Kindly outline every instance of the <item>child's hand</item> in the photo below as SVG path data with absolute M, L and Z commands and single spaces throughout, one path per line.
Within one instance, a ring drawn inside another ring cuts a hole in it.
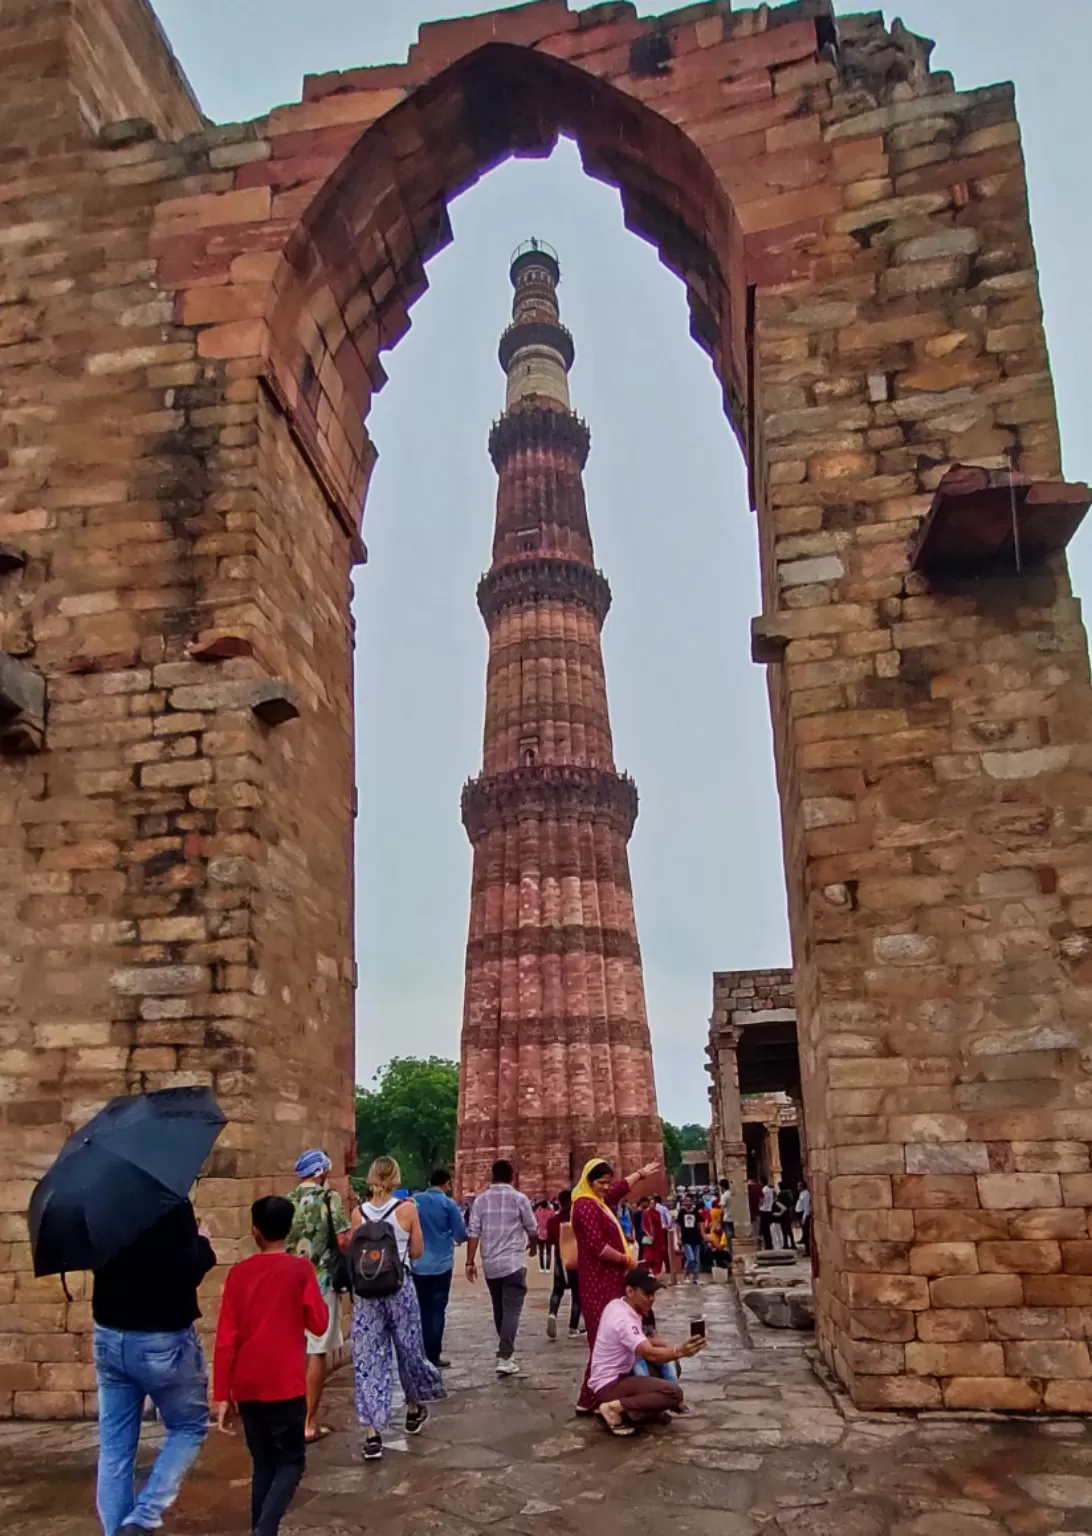
M 230 1435 L 234 1433 L 232 1426 L 236 1412 L 234 1403 L 227 1401 L 217 1404 L 217 1426 L 220 1433 Z

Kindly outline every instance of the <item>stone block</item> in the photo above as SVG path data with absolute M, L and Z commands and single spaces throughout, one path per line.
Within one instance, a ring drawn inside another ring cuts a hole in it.
M 1013 1173 L 1009 1174 L 996 1173 L 979 1176 L 977 1182 L 979 1200 L 984 1209 L 1025 1209 L 1037 1207 L 1056 1207 L 1062 1204 L 1061 1187 L 1058 1174 Z
M 910 1375 L 877 1375 L 859 1378 L 853 1382 L 853 1395 L 856 1406 L 864 1410 L 892 1410 L 899 1411 L 936 1410 L 942 1408 L 943 1402 L 940 1384 L 933 1378 Z
M 894 1176 L 891 1182 L 893 1202 L 896 1207 L 907 1207 L 917 1210 L 936 1209 L 940 1210 L 977 1209 L 979 1202 L 975 1179 L 969 1176 L 915 1175 Z
M 932 1305 L 938 1308 L 975 1309 L 1018 1307 L 1024 1299 L 1024 1292 L 1020 1276 L 1004 1274 L 979 1274 L 940 1277 L 929 1282 L 929 1292 Z
M 1083 1341 L 1038 1339 L 1023 1341 L 1008 1341 L 1004 1345 L 1005 1368 L 1010 1375 L 1021 1377 L 1032 1377 L 1041 1379 L 1092 1380 L 1092 1361 L 1087 1344 Z
M 845 1276 L 848 1305 L 853 1308 L 887 1307 L 905 1311 L 920 1311 L 930 1307 L 929 1281 L 924 1277 L 909 1275 L 857 1273 L 850 1272 Z
M 907 1370 L 912 1374 L 941 1377 L 950 1376 L 969 1376 L 992 1377 L 1005 1375 L 1005 1346 L 994 1342 L 968 1342 L 934 1343 L 912 1342 L 905 1346 Z
M 951 1410 L 1013 1412 L 1033 1412 L 1044 1406 L 1041 1386 L 1038 1382 L 1017 1380 L 995 1376 L 973 1377 L 954 1377 L 944 1383 L 944 1406 Z
M 1056 1241 L 1039 1241 L 981 1242 L 977 1247 L 980 1270 L 984 1273 L 1047 1274 L 1060 1272 L 1062 1268 L 1061 1248 Z
M 991 1336 L 987 1322 L 987 1314 L 981 1310 L 940 1308 L 935 1308 L 916 1314 L 917 1336 L 920 1341 L 932 1344 L 966 1342 L 986 1342 Z
M 909 1250 L 910 1273 L 934 1277 L 944 1275 L 975 1274 L 979 1271 L 978 1247 L 972 1242 L 955 1242 L 951 1243 L 917 1243 Z

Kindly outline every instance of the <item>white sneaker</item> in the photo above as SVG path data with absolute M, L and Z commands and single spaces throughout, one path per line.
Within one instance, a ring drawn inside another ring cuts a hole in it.
M 546 1328 L 548 1338 L 551 1340 L 556 1340 L 558 1328 L 556 1316 L 552 1314 L 548 1316 Z
M 518 1364 L 514 1358 L 510 1357 L 506 1359 L 500 1358 L 497 1359 L 496 1372 L 498 1376 L 509 1376 L 519 1374 L 520 1368 Z

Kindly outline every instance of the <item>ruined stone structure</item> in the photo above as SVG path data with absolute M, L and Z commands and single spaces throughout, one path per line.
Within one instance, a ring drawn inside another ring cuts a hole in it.
M 599 1155 L 630 1171 L 663 1156 L 627 850 L 637 812 L 636 786 L 615 769 L 600 637 L 610 602 L 610 586 L 595 567 L 582 476 L 591 441 L 588 429 L 570 407 L 568 375 L 574 359 L 573 339 L 560 322 L 557 294 L 560 268 L 554 252 L 533 240 L 512 260 L 513 320 L 501 339 L 500 360 L 507 377 L 506 410 L 491 432 L 489 449 L 499 478 L 492 565 L 478 587 L 478 602 L 490 636 L 482 774 L 463 791 L 463 820 L 475 852 L 467 955 L 456 1169 L 457 1190 L 468 1194 L 487 1186 L 494 1158 L 512 1160 L 522 1190 L 541 1199 L 573 1184 L 589 1158 Z
M 694 337 L 708 352 L 750 471 L 764 597 L 754 652 L 769 668 L 818 1257 L 819 1347 L 862 1407 L 1092 1409 L 1092 1169 L 1092 706 L 1087 645 L 1062 552 L 1088 496 L 1064 484 L 1012 87 L 966 88 L 929 69 L 929 46 L 874 13 L 835 20 L 825 0 L 735 9 L 713 0 L 653 20 L 621 0 L 574 12 L 561 0 L 425 27 L 406 62 L 307 79 L 302 99 L 252 123 L 215 128 L 204 121 L 143 0 L 7 0 L 0 12 L 0 652 L 0 1413 L 78 1415 L 92 1407 L 86 1301 L 31 1278 L 23 1217 L 31 1185 L 69 1129 L 112 1093 L 179 1082 L 212 1082 L 232 1121 L 199 1198 L 226 1260 L 243 1244 L 247 1204 L 314 1141 L 348 1161 L 352 1142 L 352 749 L 350 583 L 373 453 L 365 418 L 434 253 L 449 237 L 447 202 L 508 154 L 544 154 L 564 130 L 688 289 Z
M 745 1185 L 751 1174 L 778 1180 L 783 1173 L 782 1130 L 796 1134 L 794 1166 L 783 1171 L 795 1176 L 804 1148 L 796 1006 L 792 972 L 787 970 L 715 972 L 706 1069 L 710 1076 L 711 1144 L 718 1178 L 728 1178 L 732 1185 L 734 1217 L 740 1234 L 750 1230 Z

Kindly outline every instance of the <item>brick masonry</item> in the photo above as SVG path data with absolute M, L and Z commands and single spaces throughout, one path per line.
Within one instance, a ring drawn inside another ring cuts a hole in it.
M 3 177 L 0 210 L 0 541 L 26 556 L 0 572 L 0 648 L 46 678 L 46 737 L 0 759 L 0 1413 L 76 1416 L 91 1408 L 86 1303 L 30 1278 L 23 1213 L 32 1183 L 71 1126 L 113 1092 L 172 1081 L 212 1081 L 232 1121 L 200 1200 L 232 1258 L 252 1192 L 281 1176 L 302 1139 L 350 1156 L 352 1074 L 350 577 L 373 454 L 365 418 L 434 252 L 450 237 L 446 202 L 507 153 L 546 151 L 562 129 L 580 141 L 588 170 L 620 186 L 627 217 L 688 285 L 694 337 L 709 351 L 749 465 L 759 528 L 773 726 L 781 797 L 819 1269 L 819 1346 L 862 1407 L 1090 1409 L 1088 1207 L 1092 1198 L 1090 714 L 1087 643 L 1061 555 L 1032 572 L 941 590 L 910 569 L 910 547 L 941 477 L 956 462 L 1057 481 L 1060 454 L 1012 87 L 958 90 L 918 40 L 872 13 L 833 22 L 821 0 L 732 12 L 717 0 L 647 20 L 624 2 L 571 13 L 562 0 L 426 27 L 405 63 L 308 79 L 302 100 L 242 126 L 205 124 L 142 0 L 7 0 L 0 18 Z M 299 704 L 295 721 L 255 712 L 268 685 Z

